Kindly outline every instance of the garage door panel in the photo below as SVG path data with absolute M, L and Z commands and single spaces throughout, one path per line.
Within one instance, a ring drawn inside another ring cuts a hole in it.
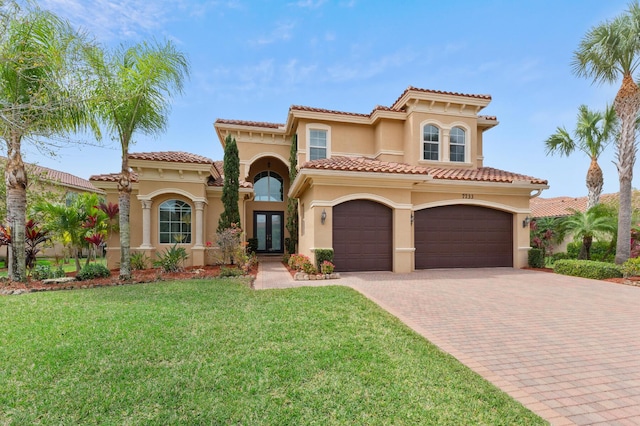
M 513 259 L 512 214 L 479 206 L 459 205 L 453 205 L 422 210 L 415 212 L 414 230 L 415 234 L 415 259 L 416 269 L 445 268 L 491 267 L 513 266 Z
M 383 205 L 369 200 L 355 200 L 336 205 L 333 209 L 333 236 L 334 262 L 338 271 L 365 271 L 392 270 L 392 210 Z

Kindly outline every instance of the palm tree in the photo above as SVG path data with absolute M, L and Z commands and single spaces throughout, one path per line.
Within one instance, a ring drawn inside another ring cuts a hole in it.
M 640 63 L 640 5 L 635 0 L 629 6 L 626 12 L 610 21 L 606 21 L 590 30 L 581 41 L 578 50 L 574 53 L 573 70 L 576 75 L 589 78 L 598 83 L 615 83 L 622 76 L 622 83 L 616 95 L 613 106 L 620 121 L 620 132 L 616 145 L 616 156 L 620 187 L 620 206 L 618 222 L 617 244 L 615 262 L 621 264 L 631 256 L 629 242 L 631 227 L 631 200 L 633 169 L 637 147 L 635 139 L 636 119 L 640 110 L 640 89 L 634 81 L 633 76 Z
M 588 193 L 587 209 L 598 204 L 604 183 L 602 170 L 598 163 L 598 159 L 611 140 L 617 123 L 617 118 L 613 107 L 608 106 L 604 112 L 592 111 L 585 105 L 580 105 L 577 123 L 573 139 L 564 127 L 558 127 L 555 133 L 545 141 L 547 155 L 557 153 L 568 156 L 577 149 L 590 157 L 591 163 L 587 173 L 586 182 Z
M 597 205 L 584 212 L 574 210 L 573 214 L 564 220 L 564 226 L 567 232 L 573 234 L 575 241 L 582 240 L 582 246 L 580 252 L 579 259 L 590 259 L 590 250 L 594 237 L 601 239 L 606 237 L 615 235 L 616 227 L 615 219 L 610 213 L 611 210 L 605 206 Z
M 139 132 L 150 135 L 157 135 L 163 132 L 166 128 L 170 106 L 169 99 L 173 93 L 182 93 L 184 80 L 190 74 L 186 57 L 169 42 L 163 45 L 145 43 L 127 47 L 122 46 L 109 54 L 96 48 L 93 53 L 92 64 L 98 77 L 95 89 L 102 101 L 97 110 L 99 116 L 111 133 L 117 135 L 120 142 L 122 158 L 121 172 L 118 183 L 120 215 L 119 219 L 120 239 L 120 279 L 127 279 L 131 276 L 130 259 L 130 228 L 129 224 L 131 184 L 131 171 L 128 164 L 129 147 L 133 142 L 134 133 Z
M 45 140 L 85 128 L 92 125 L 84 99 L 86 84 L 81 83 L 82 65 L 80 52 L 85 45 L 85 40 L 66 23 L 51 13 L 35 9 L 21 10 L 12 2 L 12 12 L 8 15 L 2 14 L 2 31 L 0 37 L 0 137 L 7 146 L 7 161 L 5 171 L 7 222 L 13 234 L 9 262 L 9 278 L 18 281 L 26 280 L 25 250 L 26 192 L 28 180 L 22 156 L 22 143 L 28 140 L 46 148 Z M 93 126 L 94 131 L 99 134 L 97 127 Z

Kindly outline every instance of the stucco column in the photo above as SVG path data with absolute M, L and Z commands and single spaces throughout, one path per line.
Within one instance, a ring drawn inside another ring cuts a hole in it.
M 141 200 L 142 208 L 143 212 L 142 217 L 143 239 L 142 244 L 140 248 L 145 249 L 151 249 L 152 247 L 150 243 L 151 235 L 151 212 L 152 200 Z
M 195 207 L 196 211 L 195 220 L 195 243 L 194 248 L 200 248 L 204 246 L 203 241 L 204 228 L 203 227 L 203 212 L 205 203 L 202 201 L 195 201 Z
M 400 273 L 408 273 L 413 271 L 415 251 L 413 240 L 413 220 L 414 212 L 409 208 L 395 208 L 393 212 L 393 227 L 394 231 L 393 244 L 394 253 L 393 254 L 393 272 Z

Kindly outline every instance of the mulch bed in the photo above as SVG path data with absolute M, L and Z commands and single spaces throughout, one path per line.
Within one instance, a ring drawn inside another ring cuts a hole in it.
M 124 281 L 119 280 L 119 269 L 111 270 L 111 276 L 82 281 L 74 281 L 66 283 L 57 284 L 57 283 L 46 284 L 41 281 L 29 280 L 26 283 L 4 280 L 0 282 L 0 295 L 5 295 L 20 294 L 32 292 L 59 290 L 84 289 L 89 288 L 145 283 L 194 279 L 210 279 L 218 277 L 220 273 L 220 266 L 208 266 L 187 267 L 181 272 L 163 272 L 159 269 L 136 270 L 131 272 L 131 279 Z M 249 273 L 252 283 L 256 276 L 258 269 L 256 265 Z M 66 275 L 72 277 L 77 274 L 73 272 Z

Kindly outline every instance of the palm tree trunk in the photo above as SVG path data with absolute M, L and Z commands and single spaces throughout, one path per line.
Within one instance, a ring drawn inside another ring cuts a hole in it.
M 603 174 L 602 170 L 599 165 L 596 157 L 592 157 L 590 166 L 588 170 L 586 181 L 586 185 L 588 189 L 588 193 L 587 210 L 593 207 L 599 203 L 600 196 L 602 192 L 603 184 Z
M 74 247 L 74 253 L 75 253 L 74 257 L 76 269 L 76 272 L 78 273 L 82 270 L 79 258 L 79 249 L 76 247 Z
M 585 236 L 584 238 L 583 236 L 583 241 L 581 249 L 579 256 L 579 259 L 583 259 L 590 260 L 590 249 L 592 245 L 592 243 L 593 237 L 589 236 Z
M 9 139 L 8 146 L 7 164 L 5 170 L 6 192 L 7 218 L 11 233 L 11 256 L 9 256 L 8 275 L 10 280 L 17 281 L 26 281 L 25 227 L 26 215 L 26 196 L 27 178 L 24 165 L 20 151 L 22 135 L 15 131 L 12 131 Z
M 619 209 L 617 243 L 615 262 L 622 265 L 630 256 L 631 207 L 633 169 L 637 148 L 635 142 L 635 130 L 636 118 L 640 109 L 640 90 L 630 74 L 624 74 L 622 85 L 616 96 L 614 103 L 614 108 L 621 122 L 620 136 L 617 145 L 616 155 L 617 161 L 616 165 L 618 170 L 620 187 L 619 200 Z
M 120 210 L 119 220 L 120 230 L 120 274 L 119 278 L 122 280 L 128 280 L 131 276 L 130 253 L 130 226 L 129 222 L 130 210 L 131 178 L 130 171 L 128 165 L 128 153 L 123 152 L 121 176 L 118 185 L 119 194 L 118 198 Z

